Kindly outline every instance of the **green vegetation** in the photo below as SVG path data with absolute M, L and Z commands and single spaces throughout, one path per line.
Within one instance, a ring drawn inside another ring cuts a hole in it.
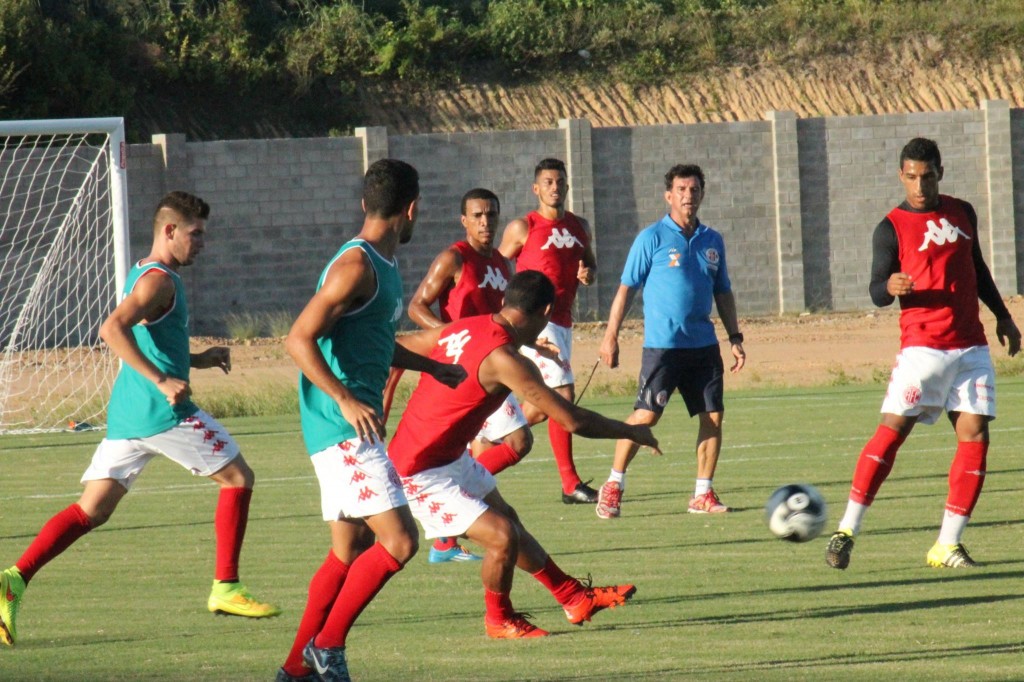
M 923 562 L 941 519 L 954 440 L 948 423 L 916 428 L 866 520 L 848 571 L 834 571 L 823 564 L 825 537 L 800 546 L 771 538 L 762 520 L 762 506 L 776 486 L 803 480 L 817 485 L 830 504 L 830 530 L 841 514 L 857 454 L 877 423 L 878 386 L 730 393 L 726 443 L 715 485 L 735 513 L 712 517 L 683 513 L 693 481 L 695 424 L 675 402 L 656 429 L 666 454 L 659 459 L 641 451 L 630 472 L 621 520 L 599 521 L 590 507 L 567 507 L 559 501 L 556 469 L 543 434 L 526 460 L 499 476 L 500 489 L 560 566 L 577 577 L 592 574 L 596 584 L 635 582 L 636 599 L 578 628 L 569 626 L 553 598 L 522 571 L 515 578 L 513 602 L 556 636 L 523 642 L 497 642 L 485 638 L 479 564 L 428 565 L 425 547 L 366 610 L 348 640 L 352 674 L 356 680 L 698 680 L 735 681 L 929 679 L 1008 680 L 1021 678 L 1022 575 L 1019 468 L 1014 458 L 1015 436 L 1024 426 L 1024 380 L 1000 381 L 1000 418 L 994 422 L 986 488 L 964 539 L 982 568 L 971 571 L 930 570 Z M 147 469 L 108 524 L 85 537 L 35 576 L 19 614 L 17 647 L 0 651 L 0 678 L 7 680 L 270 680 L 287 653 L 304 605 L 310 577 L 328 550 L 328 532 L 320 519 L 319 492 L 294 417 L 226 420 L 258 477 L 241 565 L 243 578 L 257 596 L 280 603 L 284 615 L 264 622 L 210 616 L 204 607 L 213 569 L 215 486 L 158 457 Z M 47 519 L 77 497 L 79 477 L 102 433 L 5 437 L 0 444 L 0 502 L 4 509 L 0 564 L 13 562 Z M 580 474 L 602 481 L 610 465 L 611 442 L 575 440 Z M 590 397 L 582 402 L 608 415 L 627 415 L 631 400 Z
M 354 122 L 353 96 L 363 87 L 394 86 L 411 90 L 462 82 L 510 82 L 579 78 L 647 85 L 700 76 L 705 67 L 775 63 L 844 55 L 878 56 L 912 37 L 934 47 L 928 60 L 960 56 L 983 59 L 996 47 L 1018 51 L 1024 48 L 1024 6 L 1016 0 L 776 0 L 238 0 L 5 0 L 0 3 L 0 115 L 8 119 L 125 115 L 132 140 L 160 131 L 184 130 L 194 138 L 257 136 L 285 127 L 294 134 L 319 134 L 350 129 Z

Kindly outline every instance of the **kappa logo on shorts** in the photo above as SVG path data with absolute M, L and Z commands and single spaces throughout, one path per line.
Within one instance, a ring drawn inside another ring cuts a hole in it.
M 912 386 L 905 389 L 903 395 L 903 399 L 905 403 L 911 406 L 915 406 L 920 402 L 922 395 L 921 388 L 914 386 Z
M 215 453 L 221 452 L 227 445 L 227 441 L 221 439 L 217 439 L 214 443 L 211 450 Z
M 442 515 L 441 520 L 444 525 L 448 525 L 452 523 L 458 514 L 452 513 L 446 513 Z
M 217 433 L 213 430 L 205 430 L 203 438 L 204 442 L 212 440 L 216 437 Z
M 344 455 L 342 459 L 343 465 L 348 466 L 355 466 L 359 464 L 359 461 L 357 457 L 353 455 Z
M 506 403 L 504 408 L 505 414 L 509 417 L 515 416 L 515 410 L 511 404 Z
M 365 501 L 369 499 L 374 496 L 378 496 L 378 493 L 367 486 L 362 489 L 359 494 L 358 501 Z
M 350 483 L 355 483 L 360 482 L 366 479 L 367 475 L 362 471 L 356 470 L 352 475 L 350 479 Z
M 433 502 L 428 505 L 428 510 L 431 515 L 438 513 L 443 505 L 443 503 L 437 502 Z
M 583 246 L 582 242 L 573 235 L 568 228 L 562 228 L 561 232 L 558 228 L 553 228 L 546 243 L 541 248 L 541 250 L 546 250 L 550 247 L 561 249 L 571 248 L 576 245 Z

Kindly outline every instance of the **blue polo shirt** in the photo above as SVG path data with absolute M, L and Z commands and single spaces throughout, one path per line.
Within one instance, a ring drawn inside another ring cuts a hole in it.
M 649 226 L 638 234 L 629 252 L 621 280 L 622 284 L 633 289 L 643 287 L 645 337 L 644 348 L 698 348 L 716 345 L 718 341 L 710 318 L 714 294 L 731 292 L 731 284 L 727 273 L 724 240 L 718 232 L 700 222 L 689 240 L 684 236 L 681 228 L 667 214 L 663 219 Z

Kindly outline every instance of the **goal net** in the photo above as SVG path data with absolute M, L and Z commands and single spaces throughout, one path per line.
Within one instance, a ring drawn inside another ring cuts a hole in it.
M 104 425 L 107 398 L 119 364 L 99 338 L 98 327 L 115 306 L 128 268 L 127 204 L 123 118 L 0 122 L 0 433 L 46 431 Z

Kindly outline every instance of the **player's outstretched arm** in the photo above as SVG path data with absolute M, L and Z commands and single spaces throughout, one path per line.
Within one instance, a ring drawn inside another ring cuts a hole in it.
M 157 270 L 138 279 L 132 290 L 111 313 L 100 327 L 100 336 L 117 356 L 141 375 L 155 384 L 170 404 L 174 405 L 187 399 L 191 392 L 187 381 L 166 375 L 142 353 L 131 331 L 132 327 L 144 321 L 157 319 L 174 303 L 175 285 L 169 276 Z
M 196 353 L 190 354 L 190 364 L 192 368 L 201 369 L 216 368 L 220 368 L 225 374 L 230 373 L 231 365 L 230 348 L 221 346 L 211 347 L 200 353 Z
M 461 271 L 462 264 L 460 255 L 452 249 L 446 249 L 437 256 L 410 301 L 408 308 L 408 314 L 411 320 L 422 329 L 429 329 L 441 326 L 445 323 L 432 311 L 431 307 L 438 299 L 443 291 L 451 287 L 455 282 L 456 277 Z
M 326 335 L 345 312 L 367 300 L 376 292 L 376 277 L 364 254 L 358 249 L 351 249 L 337 259 L 328 272 L 321 287 L 313 296 L 293 324 L 285 341 L 285 348 L 304 376 L 337 403 L 345 420 L 352 425 L 361 439 L 371 441 L 384 438 L 384 422 L 372 407 L 358 400 L 332 372 L 317 345 L 317 340 Z
M 501 384 L 522 396 L 522 400 L 531 404 L 571 433 L 588 438 L 617 439 L 628 439 L 642 446 L 649 446 L 659 455 L 658 442 L 647 425 L 632 425 L 607 418 L 595 412 L 574 405 L 545 384 L 536 366 L 509 346 L 504 346 L 491 353 L 480 366 L 479 374 L 480 382 L 487 391 Z
M 635 290 L 621 283 L 612 302 L 608 322 L 603 340 L 599 349 L 599 355 L 602 361 L 610 368 L 616 368 L 619 363 L 619 351 L 618 336 L 625 316 L 625 312 L 629 307 L 635 294 Z
M 510 260 L 517 258 L 526 242 L 528 234 L 528 226 L 525 220 L 519 218 L 510 222 L 506 227 L 503 234 L 501 243 L 498 248 L 503 257 Z
M 453 388 L 462 382 L 467 376 L 465 369 L 459 364 L 448 364 L 436 361 L 426 356 L 433 344 L 426 348 L 426 352 L 422 353 L 413 352 L 402 344 L 401 339 L 396 339 L 394 355 L 392 365 L 399 368 L 427 373 L 441 383 Z M 422 332 L 435 337 L 434 345 L 436 342 L 436 338 L 443 328 L 434 329 Z M 409 341 L 422 348 L 417 341 Z

